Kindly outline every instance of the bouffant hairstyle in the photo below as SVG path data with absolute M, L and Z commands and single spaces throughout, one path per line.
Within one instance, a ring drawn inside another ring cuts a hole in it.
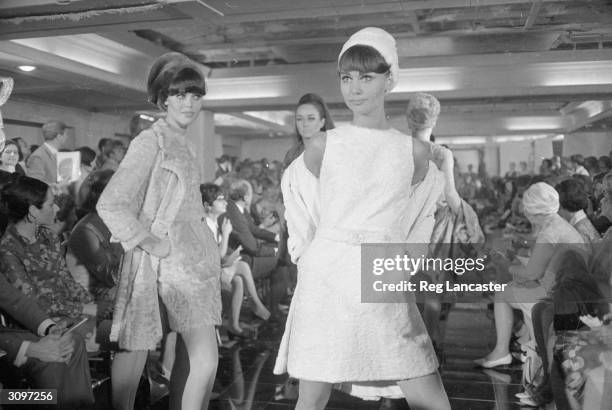
M 588 206 L 588 201 L 587 194 L 582 183 L 574 179 L 567 179 L 554 186 L 559 195 L 559 200 L 560 206 L 570 212 L 577 212 L 586 209 Z
M 37 179 L 24 176 L 18 176 L 10 181 L 2 190 L 1 196 L 2 210 L 7 216 L 9 221 L 13 223 L 23 220 L 29 213 L 30 206 L 35 206 L 40 209 L 45 202 L 49 188 L 47 184 Z
M 203 205 L 207 205 L 212 207 L 214 202 L 223 192 L 222 188 L 216 184 L 210 183 L 200 184 L 200 189 L 202 201 Z
M 297 111 L 297 108 L 303 105 L 311 105 L 318 111 L 320 118 L 325 120 L 323 125 L 319 131 L 324 131 L 335 128 L 334 123 L 330 113 L 323 99 L 319 95 L 312 93 L 307 93 L 300 98 L 296 107 Z M 299 133 L 296 125 L 296 134 L 300 143 L 303 143 L 302 138 Z
M 81 161 L 81 165 L 91 166 L 93 161 L 95 160 L 96 154 L 94 150 L 86 146 L 85 146 L 75 149 L 80 152 Z
M 347 49 L 341 57 L 339 62 L 338 67 L 340 73 L 345 72 L 356 71 L 362 73 L 366 73 L 371 72 L 379 74 L 384 74 L 390 71 L 391 65 L 387 63 L 379 51 L 372 47 L 364 45 L 356 45 Z
M 165 108 L 166 99 L 170 96 L 185 93 L 190 93 L 206 95 L 206 87 L 204 75 L 195 63 L 184 55 L 174 52 L 161 55 L 153 64 L 149 73 L 147 84 L 148 101 L 155 105 L 163 111 Z

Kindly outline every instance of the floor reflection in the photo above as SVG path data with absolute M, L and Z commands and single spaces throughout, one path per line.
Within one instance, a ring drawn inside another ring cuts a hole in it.
M 443 349 L 444 359 L 441 374 L 453 409 L 494 409 L 501 410 L 522 409 L 515 395 L 521 391 L 521 369 L 519 363 L 487 370 L 475 368 L 472 361 L 490 350 L 495 337 L 492 319 L 488 315 L 485 305 L 455 305 L 448 318 Z M 272 375 L 272 371 L 283 329 L 282 323 L 270 323 L 261 329 L 257 341 L 240 341 L 230 348 L 220 348 L 221 357 L 215 387 L 219 397 L 211 403 L 210 409 L 243 409 L 247 410 L 270 409 L 293 409 L 297 398 L 298 382 L 285 376 Z M 409 409 L 403 400 L 364 401 L 334 390 L 327 409 L 355 409 L 359 410 L 374 409 Z M 162 399 L 152 408 L 159 409 L 167 408 L 167 399 Z

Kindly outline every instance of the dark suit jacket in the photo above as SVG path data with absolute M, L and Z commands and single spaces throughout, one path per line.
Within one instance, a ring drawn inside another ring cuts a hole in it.
M 0 273 L 0 308 L 8 318 L 16 322 L 25 327 L 25 329 L 13 328 L 6 327 L 0 323 L 0 349 L 8 353 L 6 358 L 12 363 L 16 356 L 23 341 L 32 340 L 33 336 L 37 333 L 39 325 L 45 320 L 50 317 L 39 308 L 35 300 L 28 297 L 23 294 L 17 289 L 10 285 L 2 273 Z
M 261 256 L 261 247 L 256 238 L 269 242 L 275 243 L 275 234 L 267 230 L 257 227 L 254 223 L 248 211 L 242 213 L 234 201 L 228 200 L 226 215 L 231 221 L 233 228 L 229 241 L 229 246 L 234 249 L 239 245 L 242 245 L 244 253 L 253 256 Z
M 27 170 L 28 176 L 41 180 L 48 184 L 53 184 L 57 182 L 57 162 L 55 154 L 50 151 L 44 143 L 35 151 L 29 156 L 27 163 Z

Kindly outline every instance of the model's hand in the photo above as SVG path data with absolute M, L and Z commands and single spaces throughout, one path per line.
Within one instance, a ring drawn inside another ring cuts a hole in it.
M 229 218 L 224 218 L 221 228 L 222 235 L 225 237 L 229 236 L 233 229 L 233 227 Z
M 159 238 L 152 235 L 141 242 L 140 247 L 145 251 L 150 254 L 159 258 L 165 258 L 170 254 L 171 248 L 170 242 L 167 236 Z
M 36 342 L 31 342 L 28 347 L 26 352 L 26 356 L 38 359 L 44 362 L 68 362 L 74 350 L 74 343 L 71 334 L 67 334 L 63 336 L 55 334 L 51 334 L 42 338 Z

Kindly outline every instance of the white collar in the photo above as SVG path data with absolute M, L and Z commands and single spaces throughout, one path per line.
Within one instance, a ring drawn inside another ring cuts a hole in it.
M 241 213 L 244 213 L 245 212 L 245 208 L 244 206 L 237 202 L 236 201 L 236 206 L 237 206 Z
M 574 226 L 579 222 L 582 220 L 588 218 L 583 210 L 579 210 L 573 214 L 569 222 L 570 222 L 571 225 Z

